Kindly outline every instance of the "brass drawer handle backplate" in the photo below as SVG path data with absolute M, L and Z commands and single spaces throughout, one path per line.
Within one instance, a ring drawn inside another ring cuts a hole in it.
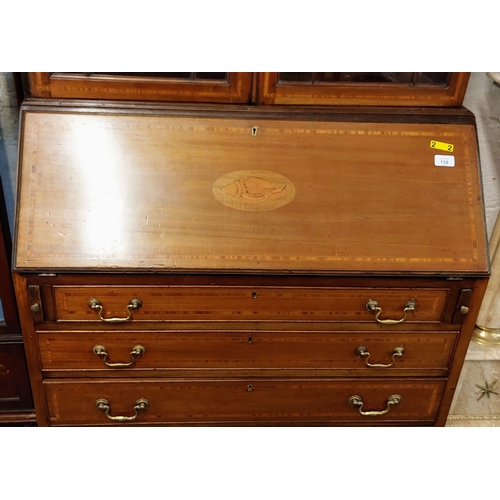
M 366 305 L 366 309 L 371 312 L 376 312 L 375 320 L 379 323 L 387 325 L 388 324 L 398 324 L 404 322 L 407 318 L 407 312 L 415 311 L 417 306 L 416 302 L 412 300 L 408 301 L 405 305 L 403 311 L 403 318 L 398 320 L 390 319 L 379 319 L 383 309 L 379 306 L 377 301 L 370 299 Z
M 387 405 L 385 410 L 379 411 L 362 411 L 363 405 L 364 404 L 361 397 L 358 395 L 354 395 L 349 398 L 348 402 L 351 406 L 358 407 L 360 414 L 364 416 L 380 416 L 386 414 L 390 411 L 391 407 L 400 403 L 402 399 L 401 395 L 395 394 L 389 397 L 387 401 Z
M 95 404 L 98 409 L 104 412 L 107 418 L 113 421 L 122 422 L 132 421 L 136 419 L 139 415 L 139 411 L 144 411 L 148 409 L 149 403 L 147 399 L 142 398 L 137 400 L 134 407 L 135 414 L 131 417 L 125 416 L 110 416 L 110 406 L 108 401 L 103 398 L 95 400 Z
M 98 356 L 103 356 L 102 360 L 106 366 L 113 368 L 122 368 L 129 367 L 135 364 L 136 360 L 135 356 L 136 357 L 140 357 L 145 353 L 145 349 L 142 345 L 138 345 L 134 346 L 130 353 L 131 361 L 127 363 L 107 363 L 108 355 L 104 346 L 100 345 L 95 345 L 92 352 Z
M 95 298 L 91 298 L 88 303 L 88 307 L 93 310 L 98 312 L 98 316 L 101 321 L 106 322 L 110 322 L 114 323 L 119 322 L 124 322 L 128 321 L 132 319 L 132 310 L 139 310 L 142 306 L 142 302 L 140 299 L 136 298 L 131 299 L 129 303 L 126 307 L 128 314 L 126 317 L 120 317 L 104 318 L 102 314 L 103 314 L 103 307 L 100 301 Z
M 359 346 L 356 350 L 356 354 L 362 357 L 366 357 L 365 363 L 367 367 L 374 368 L 388 368 L 394 366 L 395 358 L 403 356 L 405 350 L 403 346 L 395 347 L 392 353 L 392 362 L 389 364 L 382 364 L 368 363 L 371 355 L 367 350 L 366 346 Z

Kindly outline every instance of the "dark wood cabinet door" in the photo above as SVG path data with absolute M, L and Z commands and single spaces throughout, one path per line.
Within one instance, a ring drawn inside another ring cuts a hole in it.
M 16 304 L 14 294 L 10 266 L 11 244 L 4 202 L 2 185 L 0 180 L 0 315 L 0 423 L 32 422 L 36 419 L 33 410 L 33 404 L 24 351 L 21 335 Z
M 470 73 L 417 73 L 407 72 L 385 73 L 373 73 L 295 72 L 283 72 L 279 73 L 259 73 L 258 103 L 269 105 L 278 104 L 289 105 L 356 105 L 379 106 L 444 106 L 449 107 L 461 105 L 466 89 Z
M 73 98 L 148 101 L 215 103 L 249 103 L 251 99 L 253 74 L 248 72 L 174 72 L 138 73 L 130 72 L 126 73 L 106 72 L 85 73 L 40 72 L 27 74 L 30 93 L 33 97 L 54 98 Z
M 9 179 L 9 164 L 6 145 L 17 122 L 8 118 L 0 122 L 0 425 L 18 423 L 34 422 L 35 418 L 23 344 L 11 273 L 12 238 L 11 237 L 7 207 L 12 210 L 12 203 L 6 203 L 6 199 L 12 202 L 8 195 L 4 197 L 4 186 L 1 178 Z M 5 95 L 1 93 L 5 88 L 0 85 L 0 118 L 5 108 Z M 9 193 L 8 180 L 5 184 Z M 0 78 L 0 84 L 6 82 Z
M 21 340 L 14 342 L 3 342 L 0 337 L 0 422 L 9 421 L 13 420 L 13 415 L 8 414 L 28 411 L 31 414 L 33 411 L 33 405 L 25 357 L 24 348 Z M 35 415 L 19 415 L 15 415 L 16 419 L 22 421 L 30 417 L 32 421 Z
M 2 183 L 0 177 L 0 341 L 2 336 L 20 336 L 21 333 L 11 274 L 10 263 L 12 249 L 12 245 Z

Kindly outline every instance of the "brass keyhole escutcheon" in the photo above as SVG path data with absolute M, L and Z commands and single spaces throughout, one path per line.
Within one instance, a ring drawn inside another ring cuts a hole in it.
M 254 387 L 250 384 L 248 385 L 247 386 L 247 390 L 248 392 L 252 392 L 253 388 Z
M 248 342 L 250 345 L 253 341 L 253 337 L 248 337 Z
M 254 291 L 253 293 L 252 291 L 252 299 L 256 299 L 258 295 L 258 293 Z
M 257 126 L 253 126 L 251 130 L 252 136 L 256 136 L 257 134 L 258 128 Z

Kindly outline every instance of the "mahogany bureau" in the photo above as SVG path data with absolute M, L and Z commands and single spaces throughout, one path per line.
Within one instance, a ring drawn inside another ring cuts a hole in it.
M 54 104 L 28 103 L 23 106 L 14 277 L 38 422 L 43 425 L 439 425 L 445 422 L 487 282 L 489 269 L 474 119 L 467 111 L 404 113 L 397 109 L 376 113 L 360 110 L 318 112 L 313 119 L 296 110 L 283 117 L 278 110 L 203 107 L 112 105 L 99 108 L 67 101 Z

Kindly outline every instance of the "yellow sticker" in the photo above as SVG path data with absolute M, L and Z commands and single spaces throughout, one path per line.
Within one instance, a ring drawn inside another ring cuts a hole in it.
M 437 149 L 449 152 L 453 152 L 455 147 L 451 144 L 449 144 L 433 140 L 431 140 L 430 143 L 430 147 L 434 149 Z

